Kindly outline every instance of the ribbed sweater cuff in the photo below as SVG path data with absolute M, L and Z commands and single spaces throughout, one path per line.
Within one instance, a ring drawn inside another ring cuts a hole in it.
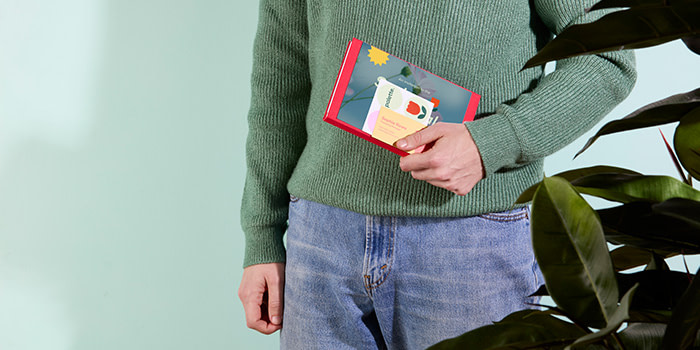
M 244 229 L 245 233 L 245 240 L 244 267 L 257 264 L 268 263 L 285 262 L 286 253 L 283 241 L 283 230 L 269 227 L 249 227 Z
M 505 115 L 500 114 L 494 114 L 474 121 L 465 123 L 481 155 L 486 175 L 487 178 L 498 170 L 506 166 L 514 166 L 520 156 L 521 148 L 516 135 L 511 124 Z

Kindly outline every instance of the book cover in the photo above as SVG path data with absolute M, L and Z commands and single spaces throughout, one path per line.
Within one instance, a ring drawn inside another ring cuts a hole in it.
M 402 156 L 409 154 L 393 146 L 397 140 L 435 123 L 440 122 L 461 123 L 473 120 L 480 99 L 480 95 L 453 83 L 357 39 L 353 39 L 348 46 L 323 120 L 329 123 Z

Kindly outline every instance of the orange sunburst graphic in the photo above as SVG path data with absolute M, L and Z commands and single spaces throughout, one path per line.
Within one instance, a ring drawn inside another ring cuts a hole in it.
M 375 66 L 378 65 L 380 66 L 386 63 L 389 59 L 389 54 L 373 46 L 368 50 L 368 56 L 370 60 Z

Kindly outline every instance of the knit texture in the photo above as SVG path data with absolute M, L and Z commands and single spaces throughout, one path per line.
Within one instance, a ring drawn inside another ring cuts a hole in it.
M 248 167 L 241 214 L 242 226 L 246 236 L 245 265 L 285 261 L 283 235 L 286 228 L 289 194 L 310 200 L 369 215 L 398 216 L 462 217 L 509 209 L 523 190 L 540 180 L 543 174 L 543 158 L 567 145 L 593 126 L 630 92 L 635 80 L 634 61 L 631 51 L 571 58 L 559 61 L 554 72 L 545 76 L 541 67 L 520 71 L 525 62 L 556 34 L 570 25 L 592 21 L 601 14 L 584 12 L 597 0 L 505 0 L 499 1 L 465 0 L 437 1 L 355 0 L 351 2 L 323 0 L 261 0 L 259 25 L 254 48 L 251 109 L 248 116 L 249 130 L 246 153 Z M 482 156 L 487 176 L 466 196 L 460 196 L 418 180 L 400 170 L 398 156 L 322 121 L 347 44 L 353 36 L 482 95 L 475 122 L 465 123 Z

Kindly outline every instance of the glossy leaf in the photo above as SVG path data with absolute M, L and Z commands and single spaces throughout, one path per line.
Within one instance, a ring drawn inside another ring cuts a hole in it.
M 688 349 L 695 343 L 700 325 L 700 278 L 694 278 L 689 287 L 674 310 L 663 340 L 662 349 Z
M 556 328 L 562 325 L 558 322 L 559 319 L 551 317 L 552 313 L 548 311 L 537 310 L 533 309 L 527 309 L 514 312 L 499 321 L 493 323 L 495 324 L 512 323 L 530 323 Z M 568 321 L 563 330 L 569 329 L 568 326 L 573 325 Z
M 613 201 L 624 203 L 639 201 L 661 202 L 673 198 L 683 198 L 696 200 L 700 200 L 700 192 L 688 185 L 674 178 L 667 176 L 654 176 L 638 175 L 616 174 L 600 174 L 583 177 L 570 182 L 581 193 L 587 194 Z
M 652 260 L 652 250 L 648 249 L 644 249 L 632 246 L 623 246 L 618 248 L 617 248 L 610 252 L 615 271 L 622 271 L 647 264 Z M 679 254 L 679 252 L 655 250 L 653 252 L 663 258 L 667 258 L 675 256 Z
M 549 292 L 547 290 L 546 285 L 541 285 L 535 292 L 528 296 L 531 296 L 529 297 L 540 296 L 549 296 Z
M 612 175 L 602 174 L 579 179 L 572 182 L 578 192 L 617 202 L 626 203 L 637 201 L 659 202 L 671 198 L 681 198 L 700 199 L 700 192 L 687 185 L 684 184 L 673 178 L 666 176 L 644 176 Z
M 700 108 L 696 108 L 695 110 L 684 117 L 677 128 L 674 138 L 674 147 L 681 163 L 686 170 L 696 179 L 700 179 Z
M 668 216 L 673 217 L 686 222 L 691 223 L 697 228 L 698 223 L 700 223 L 700 201 L 678 198 L 673 198 L 658 204 L 652 205 L 652 209 L 655 213 L 659 213 Z
M 629 274 L 621 273 L 617 274 L 618 287 L 620 291 L 626 291 L 635 285 L 639 285 L 632 305 L 635 309 L 646 310 L 671 311 L 678 302 L 690 283 L 688 276 L 685 272 L 675 271 L 651 270 L 647 270 Z
M 627 349 L 659 349 L 666 329 L 666 324 L 635 323 L 630 325 L 618 334 L 620 339 Z
M 630 312 L 630 318 L 627 323 L 662 323 L 667 324 L 670 320 L 672 312 L 670 311 L 659 310 L 637 309 L 631 309 Z
M 590 167 L 575 169 L 566 171 L 553 175 L 559 177 L 563 178 L 570 182 L 580 178 L 586 177 L 591 175 L 604 174 L 616 174 L 641 175 L 641 174 L 632 170 L 611 166 L 594 166 Z M 516 202 L 520 204 L 530 202 L 539 184 L 539 182 L 526 190 L 520 195 Z
M 609 122 L 599 129 L 597 133 L 589 139 L 582 149 L 576 153 L 575 158 L 591 146 L 600 136 L 631 130 L 666 124 L 679 121 L 692 111 L 700 107 L 700 88 L 691 91 L 671 96 L 640 108 L 623 118 Z
M 700 55 L 700 36 L 692 36 L 690 37 L 685 37 L 684 36 L 683 41 L 690 50 L 699 55 Z
M 545 312 L 534 310 L 524 310 L 513 313 L 501 321 L 494 324 L 478 328 L 455 338 L 445 340 L 428 348 L 434 350 L 459 349 L 472 349 L 476 350 L 487 349 L 519 349 L 550 348 L 556 349 L 572 342 L 586 333 L 575 325 L 552 316 Z
M 588 334 L 578 339 L 564 350 L 580 349 L 587 345 L 599 342 L 618 330 L 622 324 L 624 322 L 629 319 L 629 312 L 631 301 L 638 286 L 634 285 L 622 298 L 620 304 L 612 315 L 608 323 L 605 327 L 594 333 Z
M 666 262 L 664 257 L 658 254 L 652 252 L 652 257 L 650 261 L 645 268 L 645 271 L 670 271 L 670 268 Z
M 647 6 L 658 6 L 663 4 L 668 0 L 601 0 L 590 8 L 589 11 L 604 9 L 615 8 L 637 8 Z
M 618 297 L 617 285 L 602 228 L 595 212 L 566 180 L 556 177 L 550 177 L 543 180 L 533 199 L 531 228 L 534 252 L 545 279 L 545 283 L 552 298 L 560 308 L 578 322 L 596 328 L 603 328 L 616 308 Z
M 611 208 L 597 210 L 604 229 L 607 240 L 615 244 L 624 244 L 640 248 L 652 250 L 683 252 L 689 254 L 700 253 L 700 202 L 678 198 L 674 198 L 661 203 L 635 202 Z
M 532 58 L 526 63 L 524 68 L 538 66 L 550 61 L 586 54 L 592 54 L 625 49 L 632 49 L 652 46 L 689 36 L 700 35 L 700 4 L 696 1 L 659 1 L 654 5 L 634 7 L 627 10 L 613 12 L 592 23 L 572 26 L 563 31 L 553 40 L 546 45 Z

